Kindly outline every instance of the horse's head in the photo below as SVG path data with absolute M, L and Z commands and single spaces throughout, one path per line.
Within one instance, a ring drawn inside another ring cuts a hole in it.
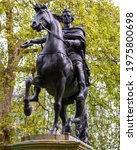
M 39 31 L 38 32 L 45 29 L 44 27 L 43 29 L 43 26 L 47 28 L 49 28 L 50 24 L 52 20 L 51 19 L 51 14 L 45 5 L 40 5 L 36 4 L 35 6 L 34 4 L 34 9 L 36 12 L 36 14 L 32 22 L 32 23 L 31 27 L 35 30 Z

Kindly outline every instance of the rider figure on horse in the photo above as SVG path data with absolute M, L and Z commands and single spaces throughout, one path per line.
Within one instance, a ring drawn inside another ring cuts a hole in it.
M 83 100 L 84 98 L 84 89 L 85 87 L 90 85 L 89 74 L 90 76 L 90 71 L 85 61 L 85 50 L 86 48 L 85 33 L 81 26 L 80 28 L 79 26 L 75 27 L 72 26 L 72 21 L 73 23 L 74 18 L 71 11 L 65 9 L 62 14 L 62 21 L 64 24 L 63 34 L 64 39 L 68 46 L 67 47 L 67 53 L 73 64 L 75 71 L 76 69 L 76 74 L 78 79 L 79 87 L 80 90 L 78 95 L 77 98 L 79 100 Z

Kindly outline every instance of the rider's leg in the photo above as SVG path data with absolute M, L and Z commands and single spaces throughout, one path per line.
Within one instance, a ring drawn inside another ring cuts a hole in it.
M 85 99 L 84 94 L 85 86 L 86 88 L 85 81 L 85 77 L 83 67 L 83 63 L 81 61 L 77 61 L 76 64 L 76 68 L 78 77 L 79 87 L 79 93 L 77 97 L 77 100 L 84 100 Z

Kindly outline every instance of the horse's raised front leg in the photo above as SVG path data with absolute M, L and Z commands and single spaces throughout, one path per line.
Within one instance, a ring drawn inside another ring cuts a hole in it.
M 29 97 L 30 87 L 32 83 L 32 78 L 28 78 L 26 81 L 25 87 L 26 86 L 24 98 L 24 113 L 26 116 L 30 116 L 32 112 L 32 108 L 29 103 Z
M 36 86 L 34 86 L 34 95 L 28 100 L 31 102 L 38 102 L 38 100 L 39 94 L 41 90 L 42 89 Z
M 58 121 L 60 114 L 61 109 L 62 99 L 64 92 L 65 88 L 66 80 L 65 76 L 64 76 L 60 78 L 55 85 L 56 87 L 55 101 L 54 106 L 54 113 L 55 111 L 54 122 L 53 127 L 50 133 L 52 134 L 56 134 L 58 127 Z

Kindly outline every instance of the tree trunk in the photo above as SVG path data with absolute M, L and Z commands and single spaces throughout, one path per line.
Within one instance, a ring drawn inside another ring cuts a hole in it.
M 1 129 L 0 136 L 0 141 L 3 143 L 10 143 L 10 139 L 11 129 L 10 121 L 11 103 L 12 97 L 14 85 L 15 75 L 14 76 L 14 71 L 16 67 L 14 64 L 14 50 L 15 52 L 14 43 L 14 39 L 13 24 L 13 20 L 12 11 L 13 5 L 11 5 L 11 1 L 9 0 L 5 1 L 1 1 L 3 2 L 3 7 L 5 7 L 6 12 L 6 27 L 7 43 L 8 55 L 8 59 L 7 66 L 2 65 L 2 61 L 0 64 L 1 70 L 0 68 L 1 74 L 0 72 L 2 80 L 1 85 L 1 89 L 0 93 L 1 97 L 0 104 L 0 123 L 1 121 L 0 128 Z

